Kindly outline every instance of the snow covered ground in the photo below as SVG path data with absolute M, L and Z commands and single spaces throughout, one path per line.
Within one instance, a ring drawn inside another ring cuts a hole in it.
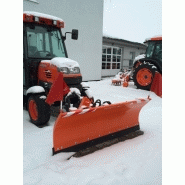
M 87 82 L 95 99 L 108 100 L 113 103 L 122 101 L 131 100 L 141 97 L 147 97 L 149 94 L 152 99 L 148 104 L 143 107 L 140 113 L 139 118 L 141 130 L 144 131 L 144 135 L 135 138 L 131 140 L 124 141 L 82 157 L 76 158 L 66 159 L 74 153 L 62 153 L 52 156 L 52 136 L 53 126 L 56 118 L 52 116 L 49 122 L 49 126 L 43 128 L 39 128 L 30 123 L 28 112 L 23 109 L 23 180 L 25 185 L 55 185 L 60 184 L 65 185 L 79 185 L 83 184 L 94 185 L 142 185 L 157 185 L 162 184 L 162 99 L 156 96 L 154 93 L 142 90 L 137 90 L 131 81 L 128 88 L 124 88 L 121 86 L 111 86 L 111 81 L 110 77 L 98 82 Z

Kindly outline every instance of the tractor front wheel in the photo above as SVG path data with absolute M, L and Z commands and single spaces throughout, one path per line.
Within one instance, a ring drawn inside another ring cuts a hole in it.
M 157 68 L 153 64 L 147 63 L 143 64 L 143 63 L 141 64 L 134 70 L 133 75 L 133 79 L 134 83 L 137 87 L 138 89 L 149 90 L 150 90 L 151 85 L 153 81 L 154 75 L 155 77 L 155 72 L 157 72 Z
M 40 126 L 45 124 L 49 121 L 50 117 L 50 107 L 47 103 L 46 104 L 44 99 L 42 99 L 41 95 L 31 95 L 28 99 L 28 110 L 31 121 L 31 122 L 37 126 Z

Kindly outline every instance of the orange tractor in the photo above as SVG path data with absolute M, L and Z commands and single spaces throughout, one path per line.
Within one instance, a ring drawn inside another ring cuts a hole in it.
M 157 36 L 147 39 L 146 39 L 144 43 L 148 45 L 147 46 L 146 53 L 138 56 L 134 59 L 132 71 L 128 74 L 128 72 L 124 72 L 122 76 L 127 76 L 127 78 L 124 78 L 125 85 L 123 82 L 123 86 L 126 87 L 128 86 L 128 82 L 131 78 L 133 80 L 138 89 L 149 90 L 155 92 L 155 94 L 161 97 L 162 97 L 162 36 Z M 122 84 L 117 82 L 121 82 L 121 79 L 113 79 L 112 84 L 120 85 Z
M 24 100 L 27 104 L 28 109 L 31 121 L 36 125 L 40 125 L 44 124 L 48 122 L 50 118 L 50 106 L 43 101 L 50 90 L 53 83 L 57 77 L 59 73 L 63 73 L 63 78 L 67 85 L 71 88 L 78 88 L 80 92 L 84 91 L 81 84 L 82 78 L 80 71 L 80 67 L 77 62 L 68 58 L 68 56 L 65 44 L 66 32 L 64 36 L 61 31 L 61 29 L 64 28 L 64 22 L 62 19 L 52 16 L 35 12 L 30 12 L 26 11 L 28 12 L 23 12 L 23 94 Z M 72 39 L 77 40 L 78 38 L 78 30 L 72 30 Z M 60 104 L 60 102 L 55 102 L 55 105 Z
M 141 98 L 131 101 L 113 104 L 109 101 L 102 102 L 99 99 L 95 101 L 88 88 L 82 84 L 82 77 L 80 71 L 80 67 L 78 63 L 68 58 L 65 45 L 66 33 L 63 35 L 60 28 L 64 28 L 64 23 L 62 19 L 52 16 L 35 12 L 23 12 L 23 31 L 24 53 L 23 62 L 24 72 L 23 77 L 24 97 L 26 98 L 29 115 L 32 123 L 38 126 L 45 124 L 50 120 L 50 107 L 56 104 L 60 104 L 60 113 L 55 123 L 53 130 L 53 154 L 71 149 L 92 141 L 118 133 L 135 131 L 139 129 L 139 123 L 138 119 L 140 110 L 151 98 Z M 78 30 L 72 30 L 72 39 L 78 39 Z
M 144 57 L 134 61 L 133 66 L 133 75 L 132 77 L 134 82 L 138 89 L 149 90 L 151 89 L 151 86 L 153 82 L 155 74 L 158 73 L 161 75 L 162 75 L 162 36 L 157 36 L 145 40 L 145 42 L 147 45 L 146 53 L 145 53 Z

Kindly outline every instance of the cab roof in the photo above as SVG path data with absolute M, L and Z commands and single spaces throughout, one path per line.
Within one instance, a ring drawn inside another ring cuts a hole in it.
M 160 36 L 156 36 L 149 38 L 145 39 L 144 43 L 150 41 L 162 41 L 162 35 L 158 35 Z
M 60 28 L 64 28 L 64 21 L 60 18 L 50 15 L 37 12 L 29 11 L 24 11 L 23 14 L 23 22 L 36 22 L 40 24 L 45 24 L 58 27 Z
M 32 15 L 38 17 L 46 18 L 49 19 L 53 20 L 57 20 L 64 21 L 62 19 L 48 14 L 39 13 L 39 12 L 28 11 L 24 11 L 23 14 Z

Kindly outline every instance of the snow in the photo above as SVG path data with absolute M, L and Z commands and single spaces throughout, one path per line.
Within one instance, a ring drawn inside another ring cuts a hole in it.
M 79 89 L 75 88 L 70 88 L 70 92 L 68 93 L 66 97 L 70 96 L 73 92 L 74 93 L 79 96 L 82 94 L 80 93 Z
M 87 83 L 83 82 L 81 83 L 82 87 L 87 88 L 89 88 L 89 85 Z
M 132 72 L 133 71 L 127 71 L 127 70 L 123 72 L 118 72 L 114 77 L 112 80 L 120 81 L 123 82 L 125 80 L 126 76 L 130 76 Z M 124 78 L 123 76 L 124 74 Z
M 41 98 L 39 99 L 46 99 L 46 96 L 44 95 L 39 97 Z
M 45 92 L 44 88 L 41 86 L 32 86 L 34 87 L 30 87 L 26 92 L 26 94 L 33 93 L 40 93 Z
M 116 76 L 115 74 L 114 80 L 120 80 L 120 75 L 118 73 Z
M 85 92 L 88 98 L 93 98 L 93 94 L 91 90 L 87 89 Z
M 126 89 L 121 86 L 111 86 L 111 78 L 106 78 L 98 82 L 87 82 L 92 92 L 95 99 L 101 99 L 102 102 L 108 100 L 114 103 L 123 101 L 127 101 L 143 97 L 146 98 L 149 94 L 152 99 L 149 103 L 142 108 L 139 117 L 140 126 L 142 131 L 144 131 L 144 135 L 137 137 L 133 139 L 124 141 L 82 157 L 78 158 L 73 157 L 68 160 L 66 159 L 75 153 L 60 153 L 52 156 L 52 134 L 54 122 L 56 118 L 51 117 L 47 127 L 39 128 L 30 123 L 28 112 L 24 109 L 23 114 L 24 118 L 23 125 L 23 139 L 24 143 L 23 148 L 24 161 L 23 166 L 24 171 L 23 175 L 24 185 L 31 185 L 35 184 L 44 185 L 58 185 L 56 184 L 77 185 L 85 184 L 92 185 L 120 185 L 124 184 L 129 185 L 137 185 L 162 184 L 162 99 L 158 97 L 152 92 L 136 89 L 133 82 L 129 82 L 129 85 Z
M 30 14 L 28 15 L 33 15 L 37 17 L 40 17 L 49 19 L 54 20 L 58 20 L 63 22 L 64 21 L 60 18 L 50 15 L 42 13 L 30 11 L 25 11 L 22 13 Z
M 51 64 L 56 66 L 60 68 L 61 67 L 68 67 L 70 70 L 70 68 L 79 67 L 80 68 L 79 64 L 75 61 L 68 58 L 58 57 L 56 57 L 51 60 Z
M 144 43 L 150 40 L 152 39 L 150 38 L 155 38 L 162 37 L 162 35 L 156 35 L 152 37 L 150 37 L 145 39 Z
M 138 55 L 137 58 L 136 56 L 133 62 L 134 65 L 135 61 L 138 61 L 140 59 L 145 58 L 145 54 L 140 54 L 142 55 Z
M 113 80 L 121 80 L 121 76 L 123 75 L 123 72 L 119 72 L 114 76 Z
M 49 63 L 49 65 L 51 61 L 49 60 L 41 60 L 41 63 Z

